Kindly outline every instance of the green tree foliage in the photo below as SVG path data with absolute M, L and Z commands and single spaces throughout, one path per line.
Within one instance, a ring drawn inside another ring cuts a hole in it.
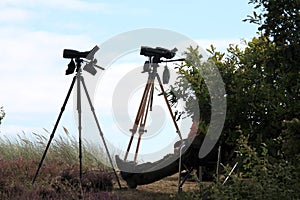
M 217 52 L 213 46 L 209 50 L 211 57 L 221 74 L 226 87 L 227 103 L 226 119 L 221 140 L 227 145 L 232 147 L 236 146 L 241 156 L 242 177 L 247 176 L 246 181 L 233 174 L 230 183 L 223 185 L 219 182 L 203 188 L 192 195 L 194 199 L 205 197 L 211 199 L 300 199 L 299 185 L 300 179 L 300 112 L 300 22 L 300 0 L 250 0 L 249 3 L 254 5 L 255 12 L 245 20 L 258 25 L 258 35 L 248 42 L 244 41 L 246 46 L 243 50 L 237 46 L 230 45 L 226 53 Z M 211 103 L 207 92 L 202 83 L 198 83 L 201 88 L 197 94 L 197 98 L 203 100 L 202 105 Z M 188 72 L 192 67 L 179 72 L 185 79 L 191 80 L 194 85 L 199 78 Z M 187 55 L 196 55 L 195 50 L 189 48 Z M 204 109 L 201 115 L 211 115 Z M 203 117 L 204 121 L 210 117 Z
M 284 121 L 285 128 L 282 132 L 282 139 L 283 137 L 282 144 L 282 149 L 287 160 L 293 163 L 298 162 L 298 160 L 297 156 L 300 157 L 300 120 L 296 118 L 293 119 L 289 121 Z
M 252 19 L 261 21 L 258 30 L 263 34 L 249 42 L 247 47 L 243 53 L 238 55 L 239 62 L 238 66 L 241 71 L 241 78 L 245 81 L 240 81 L 242 88 L 241 95 L 250 98 L 243 103 L 248 103 L 246 114 L 248 112 L 247 121 L 253 126 L 249 127 L 255 138 L 258 145 L 264 141 L 271 146 L 274 154 L 281 148 L 274 139 L 281 137 L 283 128 L 282 122 L 286 120 L 291 120 L 295 118 L 299 118 L 300 105 L 299 101 L 300 83 L 300 27 L 300 0 L 252 0 L 249 2 L 254 4 L 256 9 L 261 8 L 263 13 L 257 15 L 255 11 Z
M 254 12 L 254 16 L 249 16 L 247 20 L 253 23 L 260 23 L 259 29 L 261 32 L 249 42 L 244 41 L 247 47 L 243 50 L 236 46 L 230 45 L 226 54 L 215 51 L 213 46 L 208 50 L 211 55 L 210 59 L 215 63 L 221 74 L 226 87 L 227 109 L 227 114 L 225 124 L 222 135 L 222 141 L 229 145 L 235 145 L 235 144 L 241 133 L 249 137 L 249 143 L 258 148 L 263 142 L 268 146 L 270 154 L 275 157 L 281 153 L 282 149 L 282 143 L 278 140 L 282 136 L 283 122 L 291 120 L 295 118 L 299 118 L 300 104 L 300 59 L 300 47 L 299 43 L 300 39 L 300 32 L 299 27 L 300 23 L 299 6 L 299 1 L 281 0 L 252 0 L 249 2 L 255 4 L 255 9 L 262 8 L 261 15 Z M 179 74 L 192 85 L 198 100 L 199 108 L 201 112 L 201 119 L 207 124 L 209 123 L 210 113 L 210 97 L 204 82 L 198 68 L 188 62 L 179 67 Z M 199 60 L 202 57 L 196 49 L 188 48 L 187 58 L 198 56 Z M 178 91 L 185 88 L 177 86 L 177 93 L 184 94 Z M 189 99 L 191 95 L 187 95 L 184 99 Z M 194 106 L 186 106 L 189 114 L 189 108 Z
M 226 53 L 217 52 L 213 46 L 208 50 L 211 55 L 210 60 L 214 61 L 222 76 L 226 89 L 227 107 L 225 124 L 221 137 L 224 146 L 233 148 L 224 148 L 230 153 L 235 148 L 241 156 L 239 161 L 242 172 L 242 180 L 237 174 L 233 174 L 228 182 L 224 186 L 222 180 L 208 186 L 203 184 L 198 192 L 187 194 L 187 199 L 300 199 L 299 185 L 300 179 L 300 112 L 300 32 L 299 28 L 300 22 L 300 0 L 250 0 L 249 3 L 254 5 L 255 12 L 245 20 L 258 25 L 258 34 L 249 41 L 244 41 L 246 46 L 243 50 L 237 46 L 230 45 Z M 201 112 L 202 118 L 208 123 L 210 98 L 204 84 L 198 74 L 191 73 L 198 68 L 187 63 L 179 68 L 179 72 L 192 86 L 197 96 L 200 109 L 204 106 Z M 187 58 L 195 56 L 201 58 L 196 49 L 189 48 L 187 54 Z
M 300 21 L 300 0 L 250 0 L 249 3 L 254 5 L 256 10 L 260 8 L 260 12 L 258 15 L 256 11 L 253 12 L 253 16 L 247 16 L 249 17 L 243 21 L 249 21 L 250 23 L 254 23 L 259 25 L 258 30 L 264 32 L 265 35 L 272 37 L 273 41 L 280 46 L 288 44 L 294 47 L 298 44 L 299 46 L 299 39 L 300 35 L 299 31 Z
M 204 79 L 203 74 L 207 71 L 209 71 L 209 67 L 208 62 L 201 61 L 202 56 L 199 52 L 199 48 L 193 49 L 192 47 L 188 47 L 188 52 L 185 52 L 186 59 L 185 57 L 186 62 L 176 67 L 178 70 L 179 76 L 177 82 L 175 83 L 175 87 L 172 87 L 171 92 L 172 97 L 171 100 L 172 104 L 175 104 L 179 99 L 183 99 L 186 103 L 186 110 L 188 116 L 192 116 L 194 120 L 200 119 L 207 125 L 210 119 L 210 112 L 211 108 L 210 103 L 210 95 L 207 86 L 207 84 Z

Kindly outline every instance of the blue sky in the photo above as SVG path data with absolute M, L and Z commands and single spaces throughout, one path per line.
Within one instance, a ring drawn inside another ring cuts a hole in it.
M 241 21 L 254 11 L 252 6 L 245 0 L 218 1 L 214 0 L 210 1 L 161 1 L 155 0 L 147 1 L 105 1 L 53 0 L 49 1 L 31 0 L 1 0 L 0 5 L 0 42 L 1 46 L 0 55 L 0 106 L 3 106 L 7 114 L 0 127 L 1 135 L 12 137 L 23 132 L 29 135 L 33 132 L 43 133 L 43 128 L 51 130 L 58 114 L 72 78 L 64 75 L 68 61 L 62 58 L 62 49 L 71 48 L 81 50 L 89 50 L 96 44 L 100 44 L 112 37 L 124 32 L 142 28 L 155 28 L 166 29 L 178 32 L 198 42 L 202 48 L 207 48 L 211 43 L 223 52 L 230 43 L 239 44 L 242 39 L 249 39 L 255 35 L 257 27 Z M 71 130 L 76 130 L 74 120 L 72 103 L 69 103 L 64 114 L 61 124 Z

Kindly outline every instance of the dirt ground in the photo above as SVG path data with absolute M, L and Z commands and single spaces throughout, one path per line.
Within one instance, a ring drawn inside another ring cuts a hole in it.
M 121 186 L 125 188 L 120 190 L 118 185 L 116 181 L 114 183 L 114 188 L 115 188 L 113 192 L 114 196 L 118 199 L 126 200 L 145 199 L 156 199 L 154 200 L 161 199 L 176 199 L 178 196 L 178 174 L 174 174 L 173 176 L 170 176 L 153 183 L 146 185 L 141 185 L 136 188 L 137 189 L 131 189 L 127 188 L 126 182 L 120 178 L 121 184 Z M 197 181 L 186 181 L 183 186 L 182 189 L 183 192 L 192 191 L 197 189 L 198 183 Z

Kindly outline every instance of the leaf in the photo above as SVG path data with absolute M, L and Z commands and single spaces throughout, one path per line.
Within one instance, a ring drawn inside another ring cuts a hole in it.
M 254 18 L 257 18 L 257 13 L 255 11 L 253 12 Z
M 69 133 L 68 129 L 63 126 L 63 129 L 66 134 L 69 135 Z
M 22 139 L 22 141 L 26 144 L 30 144 L 31 142 L 30 141 L 26 139 Z
M 48 133 L 50 132 L 47 130 L 48 129 L 43 128 L 43 130 Z
M 262 5 L 259 4 L 255 6 L 254 9 L 256 9 L 260 7 Z

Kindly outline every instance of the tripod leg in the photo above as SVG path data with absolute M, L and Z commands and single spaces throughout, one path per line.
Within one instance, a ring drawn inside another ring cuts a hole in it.
M 139 136 L 136 149 L 134 160 L 135 163 L 136 161 L 140 145 L 141 139 L 142 136 L 145 131 L 145 127 L 149 110 L 149 109 L 152 110 L 153 95 L 154 91 L 154 82 L 152 79 L 150 83 L 151 84 L 149 88 L 150 88 L 150 92 L 149 96 L 146 96 L 145 103 L 147 99 L 147 106 L 146 111 L 144 108 L 143 111 L 144 111 L 141 119 L 139 131 Z
M 132 134 L 128 145 L 126 153 L 124 159 L 126 162 L 128 155 L 133 139 L 134 136 L 137 130 L 137 128 L 140 122 L 140 120 L 144 112 L 145 106 L 146 101 L 151 84 L 151 80 L 149 78 L 145 87 L 142 99 L 140 104 L 139 107 L 135 121 L 132 129 L 131 130 Z
M 156 76 L 158 80 L 160 87 L 160 88 L 162 92 L 166 103 L 170 114 L 171 116 L 176 129 L 176 131 L 178 134 L 180 138 L 181 142 L 183 142 L 182 136 L 180 132 L 179 128 L 177 124 L 174 116 L 172 112 L 171 107 L 168 100 L 165 92 L 160 78 L 158 74 L 156 74 Z
M 74 76 L 70 87 L 66 97 L 65 99 L 62 107 L 57 120 L 55 124 L 52 132 L 50 136 L 50 138 L 47 145 L 40 162 L 38 166 L 37 170 L 34 177 L 32 181 L 32 183 L 33 185 L 38 175 L 40 169 L 42 165 L 48 150 L 55 133 L 56 130 L 62 115 L 65 109 L 65 107 L 67 103 L 73 88 L 76 80 L 76 76 Z
M 150 111 L 152 111 L 153 100 L 154 88 L 154 80 L 151 87 L 150 100 Z
M 80 81 L 81 73 L 82 72 L 78 71 L 76 76 L 77 78 L 77 104 L 78 118 L 78 122 L 79 146 L 79 170 L 80 182 L 81 184 L 82 176 L 82 118 L 81 101 L 81 90 Z
M 81 79 L 87 98 L 92 112 L 98 129 L 104 145 L 106 150 L 106 152 L 109 158 L 109 160 L 115 175 L 120 189 L 121 189 L 121 186 L 119 178 L 115 170 L 110 154 L 106 143 L 105 140 L 102 130 L 101 130 L 99 122 L 95 113 L 95 110 L 92 104 L 92 102 L 88 93 L 88 91 L 83 78 L 82 76 Z

